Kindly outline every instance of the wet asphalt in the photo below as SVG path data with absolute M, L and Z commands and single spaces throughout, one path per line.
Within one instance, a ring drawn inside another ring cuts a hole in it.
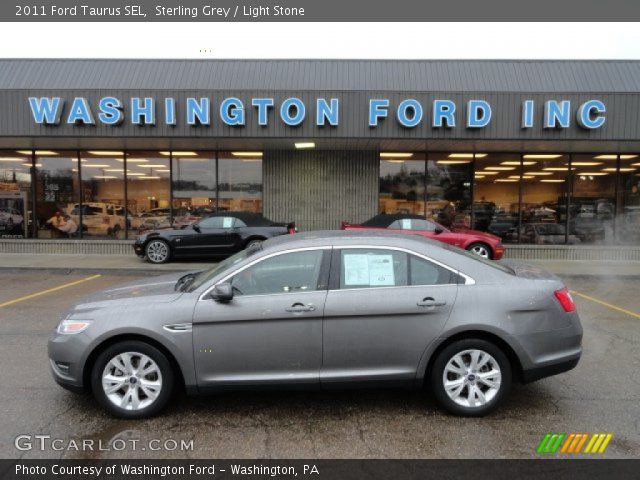
M 285 391 L 228 393 L 206 398 L 191 398 L 179 394 L 160 417 L 139 421 L 118 420 L 103 412 L 89 395 L 75 395 L 57 386 L 50 376 L 45 343 L 64 311 L 74 302 L 95 291 L 143 276 L 106 274 L 100 277 L 68 288 L 0 308 L 0 458 L 426 458 L 535 458 L 537 445 L 546 432 L 612 432 L 614 437 L 602 457 L 617 458 L 640 458 L 640 319 L 580 297 L 575 298 L 585 331 L 583 357 L 576 370 L 527 385 L 516 385 L 501 408 L 484 419 L 455 418 L 440 410 L 426 391 L 380 390 L 325 392 L 297 392 Z M 568 287 L 626 310 L 640 313 L 640 277 L 566 277 Z M 85 278 L 87 274 L 6 271 L 0 272 L 0 303 Z M 18 435 L 29 435 L 33 448 L 19 451 L 14 442 Z M 52 436 L 43 440 L 44 450 L 35 435 Z M 74 449 L 83 442 L 92 448 Z M 50 440 L 59 439 L 53 448 Z

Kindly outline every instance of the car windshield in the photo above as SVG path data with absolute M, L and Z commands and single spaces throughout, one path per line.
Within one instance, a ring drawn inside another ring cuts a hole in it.
M 512 268 L 497 261 L 487 259 L 476 254 L 447 244 L 442 244 L 441 247 L 461 255 L 463 255 L 470 259 L 474 260 L 501 271 L 511 275 L 515 275 L 515 272 Z
M 241 262 L 261 249 L 261 245 L 256 245 L 241 251 L 219 263 L 210 269 L 200 272 L 189 285 L 187 291 L 191 292 L 197 289 L 225 270 Z

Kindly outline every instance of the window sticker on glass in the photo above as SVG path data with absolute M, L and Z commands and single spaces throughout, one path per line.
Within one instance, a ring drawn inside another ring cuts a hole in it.
M 392 255 L 358 254 L 345 254 L 343 258 L 345 277 L 345 285 L 391 286 L 395 285 L 395 281 L 393 259 Z
M 401 222 L 401 228 L 403 229 L 407 229 L 407 230 L 411 229 L 411 219 L 402 219 Z
M 223 228 L 232 228 L 234 218 L 232 217 L 223 217 Z

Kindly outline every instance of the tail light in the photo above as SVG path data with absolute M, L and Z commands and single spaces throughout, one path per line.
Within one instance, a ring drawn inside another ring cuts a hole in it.
M 567 313 L 575 311 L 575 305 L 573 300 L 567 288 L 565 288 L 555 291 L 554 294 L 563 308 Z
M 287 225 L 287 228 L 288 234 L 295 234 L 297 231 L 297 227 L 296 229 L 295 223 L 291 223 Z

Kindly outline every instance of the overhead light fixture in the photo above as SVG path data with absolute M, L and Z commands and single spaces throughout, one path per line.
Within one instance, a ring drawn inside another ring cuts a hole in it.
M 26 160 L 23 158 L 5 157 L 1 157 L 0 160 L 0 162 L 9 162 L 22 163 Z
M 580 172 L 579 175 L 590 176 L 604 176 L 610 174 L 606 172 Z
M 554 159 L 562 157 L 562 154 L 526 154 L 522 156 L 525 159 Z
M 535 178 L 534 176 L 530 175 L 524 175 L 521 177 L 516 175 L 513 175 L 508 177 L 508 178 L 515 179 L 521 179 L 519 178 L 526 179 L 531 179 Z
M 475 175 L 475 177 L 473 178 L 480 179 L 485 178 L 485 175 Z
M 124 152 L 120 151 L 111 151 L 93 150 L 89 150 L 91 151 L 87 151 L 87 153 L 96 156 L 120 156 L 124 155 Z
M 127 172 L 127 176 L 144 176 L 147 174 L 140 172 Z
M 439 160 L 436 162 L 437 164 L 446 165 L 464 164 L 468 164 L 471 163 L 471 160 Z
M 162 164 L 141 164 L 137 166 L 140 168 L 166 168 L 166 165 Z
M 541 176 L 546 176 L 553 175 L 553 173 L 551 172 L 531 171 L 533 172 L 525 172 L 526 175 Z
M 616 160 L 618 156 L 619 155 L 611 154 L 602 154 L 604 155 L 599 155 L 592 157 L 595 159 L 612 160 Z M 627 155 L 620 155 L 620 159 L 625 160 L 636 158 L 639 155 L 631 155 L 625 154 Z
M 259 151 L 247 151 L 245 152 L 240 151 L 236 152 L 231 152 L 232 155 L 238 157 L 261 157 L 263 156 L 263 152 Z
M 562 183 L 566 181 L 563 179 L 540 179 L 540 182 L 545 183 Z
M 145 163 L 149 161 L 148 159 L 140 158 L 127 158 L 127 163 Z M 117 159 L 118 162 L 124 162 L 124 159 Z
M 548 171 L 555 171 L 560 172 L 565 171 L 569 171 L 569 167 L 545 167 L 547 168 L 543 168 L 543 170 Z M 571 168 L 571 170 L 575 170 L 575 168 Z
M 405 160 L 385 160 L 390 163 L 403 164 L 405 163 Z
M 169 156 L 173 155 L 175 157 L 197 156 L 198 156 L 198 153 L 193 151 L 160 151 L 159 153 L 164 156 Z
M 36 150 L 35 153 L 36 155 L 45 156 L 52 156 L 59 155 L 59 153 L 54 151 L 48 150 Z M 18 150 L 17 153 L 25 155 L 31 155 L 33 151 L 29 150 Z
M 112 167 L 112 165 L 106 164 L 86 164 L 81 167 L 83 168 L 107 168 Z
M 517 179 L 505 178 L 501 178 L 499 179 L 495 179 L 494 181 L 495 183 L 499 182 L 504 183 L 509 183 L 518 182 L 518 180 Z
M 487 156 L 489 154 L 485 153 L 475 153 L 477 154 L 469 153 L 452 153 L 448 155 L 448 158 L 466 158 L 473 159 L 475 154 L 475 158 L 483 158 Z
M 30 167 L 32 166 L 31 163 L 22 163 L 23 166 Z M 42 167 L 42 164 L 41 163 L 37 163 L 36 162 L 35 167 Z
M 310 149 L 315 148 L 315 143 L 313 142 L 297 142 L 294 144 L 296 149 Z
M 476 171 L 476 173 L 479 173 L 483 175 L 498 175 L 499 173 L 500 172 L 492 171 L 486 171 L 478 170 L 480 171 Z
M 157 169 L 156 172 L 164 172 L 162 173 L 170 172 L 170 169 Z
M 115 179 L 119 178 L 117 176 L 105 175 L 94 175 L 96 176 L 92 176 L 92 178 L 97 179 Z
M 505 161 L 500 163 L 502 164 L 500 165 L 505 165 L 520 166 L 520 162 L 518 161 Z M 523 161 L 521 165 L 528 166 L 534 165 L 538 162 L 534 161 Z
M 515 170 L 515 167 L 497 166 L 494 166 L 490 167 L 484 167 L 485 170 L 502 171 L 510 171 Z
M 141 176 L 138 178 L 143 179 L 161 179 L 161 177 L 159 176 L 154 176 L 144 175 L 146 176 Z
M 640 167 L 640 163 L 635 163 L 631 164 L 631 166 L 635 166 Z
M 601 165 L 604 163 L 602 162 L 583 162 L 579 161 L 577 162 L 572 162 L 571 165 L 574 166 L 596 166 Z
M 636 168 L 626 167 L 622 167 L 618 170 L 621 172 L 632 172 L 636 170 Z M 616 170 L 616 168 L 605 168 L 601 170 L 607 172 L 615 172 Z
M 397 153 L 391 152 L 381 152 L 380 154 L 380 158 L 409 158 L 413 157 L 414 154 L 409 152 L 401 152 Z
M 123 169 L 111 168 L 103 170 L 106 172 L 111 172 L 122 173 L 123 171 Z

